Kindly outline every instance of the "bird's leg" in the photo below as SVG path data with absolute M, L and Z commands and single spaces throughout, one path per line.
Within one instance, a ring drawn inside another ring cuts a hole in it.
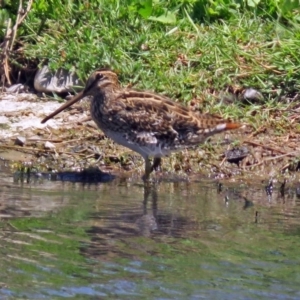
M 154 157 L 153 163 L 151 167 L 151 172 L 158 169 L 158 167 L 160 167 L 162 159 L 160 158 L 162 157 Z
M 152 172 L 152 168 L 150 160 L 148 156 L 146 156 L 145 158 L 144 156 L 145 164 L 145 172 L 142 178 L 145 182 L 148 181 L 149 181 L 150 173 Z
M 148 181 L 151 173 L 155 170 L 161 165 L 161 160 L 163 160 L 159 157 L 154 157 L 153 163 L 152 166 L 149 157 L 145 157 L 145 173 L 142 178 L 143 178 L 144 181 Z

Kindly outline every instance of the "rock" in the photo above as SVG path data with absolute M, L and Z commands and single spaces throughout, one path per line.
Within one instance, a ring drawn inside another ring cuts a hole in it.
M 50 92 L 58 93 L 69 92 L 74 91 L 74 86 L 83 86 L 83 84 L 74 72 L 70 72 L 61 68 L 54 72 L 49 70 L 48 66 L 44 66 L 39 70 L 38 70 L 35 76 L 34 81 L 34 86 L 36 91 L 49 93 Z
M 16 138 L 14 143 L 15 145 L 24 146 L 25 142 L 26 144 L 26 139 L 27 138 L 23 137 L 20 136 Z
M 55 149 L 55 145 L 48 141 L 46 142 L 45 143 L 44 148 L 47 149 Z
M 245 158 L 249 153 L 249 151 L 247 147 L 245 146 L 241 146 L 243 147 L 235 147 L 225 152 L 225 156 L 228 162 L 233 163 L 239 164 L 239 162 Z
M 29 89 L 28 86 L 26 86 L 22 84 L 14 84 L 9 87 L 5 88 L 5 91 L 8 93 L 19 93 L 28 92 Z
M 263 96 L 260 92 L 255 89 L 251 88 L 248 88 L 244 90 L 242 94 L 243 100 L 248 101 L 252 103 L 259 102 L 263 100 Z
M 86 126 L 96 129 L 98 129 L 98 128 L 97 124 L 93 121 L 91 120 L 92 121 L 87 121 L 86 124 Z

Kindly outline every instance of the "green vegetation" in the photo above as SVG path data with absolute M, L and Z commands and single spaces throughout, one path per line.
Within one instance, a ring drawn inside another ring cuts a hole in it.
M 299 60 L 298 50 L 300 45 L 299 14 L 297 1 L 288 0 L 258 1 L 228 1 L 224 0 L 212 1 L 197 0 L 163 1 L 140 0 L 114 1 L 95 0 L 91 1 L 76 1 L 40 0 L 34 1 L 31 11 L 19 28 L 17 41 L 15 45 L 17 52 L 10 63 L 24 69 L 34 62 L 41 64 L 47 63 L 53 70 L 62 67 L 70 70 L 74 68 L 81 78 L 85 79 L 92 70 L 107 65 L 120 72 L 121 81 L 125 84 L 131 83 L 137 87 L 155 90 L 185 101 L 195 98 L 212 101 L 210 96 L 225 90 L 239 91 L 245 87 L 252 87 L 261 90 L 267 98 L 275 98 L 282 94 L 290 95 L 299 90 Z M 15 17 L 18 7 L 17 1 L 7 1 L 1 14 L 2 36 L 4 32 L 4 16 Z

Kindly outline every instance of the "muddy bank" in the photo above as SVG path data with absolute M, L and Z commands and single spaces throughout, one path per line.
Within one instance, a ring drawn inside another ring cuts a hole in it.
M 10 94 L 2 93 L 0 97 L 0 155 L 1 159 L 9 161 L 15 169 L 25 165 L 44 172 L 67 171 L 81 171 L 95 166 L 106 172 L 127 176 L 139 176 L 143 173 L 144 161 L 139 155 L 107 139 L 90 118 L 88 99 L 82 101 L 68 110 L 63 112 L 45 124 L 41 124 L 41 120 L 60 106 L 61 102 L 45 98 L 41 98 L 33 94 Z M 250 125 L 240 130 L 215 136 L 207 143 L 195 149 L 175 153 L 163 160 L 161 172 L 157 172 L 156 176 L 165 176 L 187 178 L 250 178 L 254 176 L 267 179 L 277 177 L 296 176 L 299 165 L 297 157 L 300 153 L 299 138 L 297 131 L 291 131 L 287 134 L 275 134 L 275 129 L 262 126 L 255 131 Z M 236 155 L 241 157 L 238 159 L 233 159 Z

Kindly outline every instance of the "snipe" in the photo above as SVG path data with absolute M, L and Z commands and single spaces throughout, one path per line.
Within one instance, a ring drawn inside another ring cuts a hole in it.
M 121 87 L 116 74 L 110 70 L 106 69 L 102 69 L 94 72 L 88 79 L 84 90 L 63 105 L 54 112 L 42 120 L 43 123 L 86 96 L 93 96 L 90 108 L 91 114 L 93 119 L 101 130 L 109 137 L 117 143 L 122 145 L 140 154 L 145 159 L 145 170 L 144 179 L 148 181 L 150 173 L 160 164 L 161 157 L 167 155 L 171 152 L 195 146 L 203 142 L 207 137 L 223 131 L 239 128 L 241 124 L 208 115 L 200 115 L 179 104 L 174 102 L 168 98 L 151 92 L 142 91 L 138 91 Z M 151 164 L 149 157 L 154 157 L 153 164 Z

